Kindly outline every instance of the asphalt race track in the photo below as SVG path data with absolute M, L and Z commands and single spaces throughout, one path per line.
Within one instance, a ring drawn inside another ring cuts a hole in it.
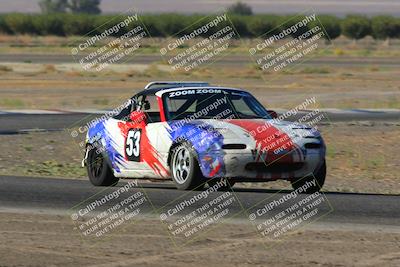
M 18 133 L 22 130 L 40 129 L 41 130 L 57 131 L 83 125 L 92 120 L 101 116 L 101 114 L 97 114 L 81 112 L 62 114 L 26 114 L 22 113 L 12 113 L 0 114 L 0 134 L 14 134 Z M 326 114 L 325 118 L 321 120 L 321 123 L 325 123 L 343 121 L 372 121 L 376 120 L 383 121 L 398 121 L 400 117 L 400 110 L 387 111 L 381 110 L 337 110 L 333 111 L 322 111 Z M 295 120 L 307 113 L 305 112 L 300 112 L 295 116 L 290 117 L 289 120 Z
M 60 212 L 64 214 L 72 214 L 71 209 L 80 203 L 89 199 L 97 193 L 105 194 L 113 191 L 126 184 L 128 180 L 120 182 L 117 187 L 109 188 L 101 188 L 92 186 L 88 181 L 80 180 L 0 176 L 0 211 L 11 211 L 20 210 L 37 211 L 46 213 L 53 211 Z M 317 220 L 322 223 L 347 224 L 355 224 L 400 227 L 400 195 L 365 194 L 330 192 L 323 192 L 323 196 L 326 201 L 319 209 L 319 213 L 324 215 Z M 77 112 L 66 114 L 32 114 L 4 113 L 0 114 L 0 134 L 15 134 L 32 129 L 53 130 L 57 131 L 77 125 L 81 125 L 101 115 L 98 114 Z M 175 189 L 171 182 L 163 183 L 143 183 L 138 187 L 130 190 L 144 192 L 152 205 L 143 209 L 145 215 L 159 217 L 168 207 L 173 206 L 178 199 L 189 198 L 199 193 L 199 191 L 180 191 Z M 249 221 L 248 216 L 256 210 L 264 207 L 265 203 L 280 199 L 292 191 L 276 191 L 264 189 L 248 189 L 235 187 L 233 192 L 237 200 L 230 208 L 237 219 Z M 400 112 L 347 110 L 349 111 L 329 112 L 329 121 L 378 120 L 398 120 Z M 199 208 L 206 203 L 202 200 L 190 206 L 190 211 Z M 290 203 L 280 205 L 278 211 L 290 207 Z M 224 192 L 214 192 L 209 195 L 215 197 L 221 196 Z M 299 199 L 307 197 L 307 195 L 300 195 Z M 116 202 L 112 202 L 106 204 L 111 206 Z
M 73 207 L 96 194 L 97 197 L 110 193 L 125 185 L 129 180 L 120 181 L 116 187 L 103 188 L 92 186 L 89 181 L 64 179 L 37 178 L 0 176 L 0 211 L 19 210 L 33 210 L 42 212 L 55 211 L 66 213 Z M 400 226 L 400 213 L 399 204 L 400 196 L 392 195 L 362 194 L 326 192 L 322 194 L 330 204 L 320 208 L 319 212 L 327 215 L 320 218 L 319 222 L 346 224 L 384 225 L 396 227 Z M 202 192 L 198 191 L 177 191 L 170 182 L 164 183 L 144 183 L 137 187 L 130 189 L 132 195 L 135 191 L 143 190 L 154 207 L 150 209 L 145 210 L 145 214 L 152 214 L 159 217 L 160 212 L 166 205 L 181 197 L 187 199 Z M 269 201 L 279 198 L 290 191 L 280 192 L 264 189 L 254 189 L 234 188 L 233 192 L 241 204 L 237 203 L 230 208 L 239 218 L 246 219 L 248 215 L 244 210 L 259 208 L 266 204 L 265 199 Z M 205 203 L 202 199 L 189 207 L 192 211 Z M 224 192 L 212 192 L 209 197 L 216 197 L 225 193 Z M 278 209 L 285 209 L 285 204 Z

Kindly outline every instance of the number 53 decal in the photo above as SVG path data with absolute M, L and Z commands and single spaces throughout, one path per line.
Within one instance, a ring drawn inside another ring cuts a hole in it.
M 128 132 L 125 145 L 125 150 L 128 160 L 131 161 L 140 162 L 140 147 L 141 133 L 141 129 L 130 129 Z

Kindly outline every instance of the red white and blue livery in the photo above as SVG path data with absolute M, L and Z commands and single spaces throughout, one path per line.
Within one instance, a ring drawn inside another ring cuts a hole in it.
M 86 153 L 83 163 L 87 168 L 90 181 L 97 186 L 108 186 L 117 183 L 120 178 L 172 179 L 178 189 L 193 189 L 204 186 L 207 182 L 211 186 L 221 180 L 227 181 L 231 187 L 236 182 L 263 182 L 281 179 L 290 181 L 295 189 L 307 184 L 314 184 L 306 189 L 307 193 L 319 191 L 324 183 L 326 174 L 325 154 L 326 150 L 324 142 L 318 130 L 303 124 L 279 120 L 275 112 L 264 108 L 250 93 L 240 89 L 212 86 L 204 82 L 152 82 L 146 86 L 144 90 L 132 97 L 114 116 L 96 123 L 88 131 L 86 139 Z

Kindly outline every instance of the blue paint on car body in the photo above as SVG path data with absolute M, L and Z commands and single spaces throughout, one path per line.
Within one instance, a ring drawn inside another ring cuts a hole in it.
M 99 142 L 103 147 L 114 170 L 119 173 L 120 169 L 117 163 L 121 164 L 124 162 L 124 158 L 115 148 L 116 144 L 113 140 L 111 134 L 107 130 L 105 125 L 105 121 L 101 121 L 89 128 L 88 133 L 88 142 L 92 144 L 95 142 Z
M 168 124 L 170 128 L 166 130 L 169 132 L 172 142 L 175 143 L 183 141 L 187 141 L 191 143 L 197 154 L 199 163 L 203 176 L 207 178 L 224 177 L 225 173 L 224 154 L 222 147 L 224 139 L 223 135 L 211 125 L 203 121 L 192 121 L 188 122 L 181 120 L 169 121 Z

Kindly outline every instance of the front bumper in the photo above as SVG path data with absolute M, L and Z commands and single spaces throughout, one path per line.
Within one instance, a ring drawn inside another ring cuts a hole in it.
M 319 168 L 323 162 L 325 157 L 325 149 L 310 149 L 303 157 L 289 162 L 279 159 L 270 162 L 261 160 L 255 161 L 253 153 L 238 153 L 240 152 L 233 153 L 226 153 L 223 157 L 223 166 L 224 171 L 215 176 L 204 175 L 209 178 L 220 177 L 234 178 L 238 180 L 265 181 L 269 181 L 281 179 L 289 180 L 303 177 L 309 175 Z

